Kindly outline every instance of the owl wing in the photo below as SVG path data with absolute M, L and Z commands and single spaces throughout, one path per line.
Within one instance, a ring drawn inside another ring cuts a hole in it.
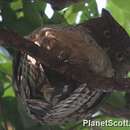
M 29 60 L 27 56 L 23 57 L 24 60 L 20 59 L 16 62 L 18 66 L 17 67 L 17 71 L 15 71 L 16 78 L 17 82 L 17 87 L 21 85 L 21 88 L 25 90 L 21 96 L 24 95 L 25 101 L 28 105 L 28 109 L 35 118 L 44 122 L 51 123 L 55 124 L 60 122 L 63 123 L 66 121 L 76 121 L 87 117 L 93 113 L 89 114 L 89 110 L 91 107 L 91 111 L 95 108 L 94 104 L 101 99 L 104 93 L 98 90 L 90 90 L 88 85 L 89 78 L 92 74 L 96 74 L 108 77 L 110 76 L 108 73 L 105 75 L 106 70 L 112 69 L 109 59 L 106 55 L 104 51 L 99 47 L 94 39 L 90 35 L 86 36 L 83 32 L 70 29 L 72 31 L 65 30 L 63 31 L 62 29 L 57 32 L 52 28 L 52 35 L 49 28 L 49 32 L 51 35 L 52 39 L 54 34 L 56 38 L 57 36 L 61 37 L 55 40 L 59 42 L 63 40 L 63 45 L 58 46 L 54 47 L 52 51 L 49 55 L 50 57 L 45 58 L 45 62 L 48 62 L 49 66 L 48 67 L 60 74 L 65 76 L 67 81 L 69 78 L 69 84 L 71 84 L 73 88 L 71 92 L 66 97 L 59 100 L 55 103 L 50 102 L 48 104 L 43 97 L 43 99 L 36 99 L 35 95 L 33 98 L 36 100 L 33 100 L 27 96 L 32 94 L 32 88 L 37 88 L 42 78 L 45 79 L 42 74 L 44 74 L 44 67 L 42 70 L 40 66 L 30 64 Z M 48 34 L 42 32 L 43 29 L 33 34 L 35 39 L 36 43 L 40 43 L 41 47 L 47 47 L 41 45 L 45 42 L 42 34 Z M 60 85 L 61 91 L 52 96 L 55 98 L 61 94 L 61 98 L 63 96 L 63 92 L 66 85 L 65 83 L 62 85 Z M 76 82 L 81 81 L 82 83 L 78 85 L 73 85 L 71 82 L 73 78 Z M 43 93 L 47 90 L 47 86 L 43 88 Z M 52 61 L 57 61 L 52 64 L 48 59 L 52 59 Z M 55 83 L 54 91 L 58 90 Z M 54 85 L 47 77 L 50 83 Z M 46 96 L 44 93 L 42 97 Z M 68 88 L 67 93 L 70 91 Z M 48 72 L 46 70 L 46 75 Z M 48 31 L 46 28 L 46 32 Z M 66 83 L 68 84 L 68 80 Z M 39 75 L 41 76 L 36 76 Z

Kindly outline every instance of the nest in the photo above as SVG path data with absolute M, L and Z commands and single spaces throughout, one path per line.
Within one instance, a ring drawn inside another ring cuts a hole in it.
M 53 124 L 63 123 L 70 122 L 75 122 L 82 121 L 82 119 L 90 118 L 97 108 L 97 105 L 104 95 L 105 94 L 101 92 L 96 90 L 91 90 L 88 88 L 86 83 L 82 84 L 77 83 L 77 82 L 68 80 L 67 78 L 51 69 L 46 67 L 42 64 L 40 63 L 34 58 L 28 55 L 19 53 L 16 57 L 14 61 L 14 88 L 16 92 L 16 96 L 21 99 L 22 103 L 25 107 L 26 111 L 30 117 L 38 122 L 42 123 Z

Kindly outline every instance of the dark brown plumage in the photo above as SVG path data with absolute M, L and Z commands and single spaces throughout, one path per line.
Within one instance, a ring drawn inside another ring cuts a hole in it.
M 77 66 L 78 70 L 77 72 L 80 78 L 85 77 L 89 78 L 87 77 L 91 74 L 90 73 L 95 72 L 100 73 L 100 75 L 106 76 L 110 77 L 114 75 L 111 63 L 104 50 L 103 50 L 98 46 L 96 42 L 99 40 L 98 45 L 99 44 L 105 49 L 104 45 L 105 46 L 107 46 L 107 42 L 105 40 L 106 44 L 102 45 L 103 43 L 99 41 L 102 37 L 103 36 L 105 35 L 101 34 L 101 37 L 96 37 L 96 41 L 88 35 L 94 34 L 95 36 L 99 33 L 100 27 L 101 26 L 102 28 L 102 23 L 100 23 L 100 20 L 105 19 L 101 17 L 102 18 L 97 18 L 97 21 L 92 20 L 86 24 L 85 25 L 83 24 L 78 26 L 74 28 L 66 28 L 52 27 L 48 28 L 40 29 L 36 31 L 30 35 L 30 39 L 37 43 L 39 43 L 42 47 L 46 47 L 48 50 L 53 48 L 53 43 L 61 41 L 63 41 L 64 47 L 65 48 L 60 49 L 60 53 L 56 54 L 55 50 L 53 55 L 58 57 L 53 57 L 50 61 L 54 66 L 58 66 L 60 70 L 60 65 L 62 65 L 65 61 L 67 64 L 67 62 L 71 65 L 72 63 L 72 70 L 73 72 L 73 67 Z M 62 75 L 57 75 L 57 72 L 54 72 L 54 70 L 47 70 L 46 73 L 50 79 L 50 83 L 53 87 L 52 86 L 50 93 L 46 93 L 51 89 L 47 87 L 43 89 L 45 99 L 49 100 L 53 105 L 55 105 L 50 112 L 42 117 L 45 122 L 57 123 L 60 121 L 67 121 L 74 120 L 72 121 L 79 119 L 79 120 L 88 116 L 90 110 L 94 110 L 92 109 L 95 108 L 95 103 L 100 100 L 99 99 L 103 98 L 104 93 L 100 91 L 95 91 L 97 90 L 92 91 L 87 88 L 86 84 L 78 85 L 78 82 L 77 84 L 72 81 L 68 81 L 63 77 L 63 79 L 58 81 L 58 80 L 53 79 L 55 75 L 57 79 L 61 79 Z M 74 45 L 72 47 L 76 46 L 81 53 L 76 52 L 70 53 L 69 50 L 66 54 L 65 47 L 66 45 L 70 44 L 73 42 Z M 52 40 L 53 41 L 52 45 L 48 40 L 48 45 L 44 46 L 44 40 L 47 41 L 47 38 L 51 38 L 50 41 Z M 94 24 L 95 24 L 98 23 L 97 29 L 93 30 Z M 63 92 L 66 87 L 68 89 L 66 94 Z M 64 72 L 72 71 L 70 70 L 64 70 L 64 68 L 61 68 Z M 87 76 L 86 77 L 86 72 L 90 67 L 90 72 L 89 71 Z M 82 53 L 83 53 L 82 58 L 83 59 L 77 59 L 75 58 L 80 58 Z M 81 106 L 77 104 L 75 104 L 80 102 L 82 101 Z M 84 54 L 83 52 L 84 50 L 86 46 L 87 43 L 87 47 L 86 49 Z M 111 17 L 108 13 L 105 17 Z M 92 56 L 89 60 L 88 56 L 91 56 L 92 52 Z M 109 53 L 110 57 L 112 57 L 112 53 Z M 117 51 L 113 50 L 113 53 L 117 52 L 118 53 Z M 82 66 L 78 66 L 79 64 L 80 62 Z M 110 21 L 114 24 L 115 21 Z M 83 92 L 78 91 L 81 89 Z M 71 57 L 70 54 L 74 54 Z M 91 66 L 87 63 L 91 63 Z M 106 67 L 108 70 L 108 75 L 107 72 Z M 83 75 L 83 72 L 85 72 L 85 75 Z M 76 92 L 78 96 L 77 98 L 76 96 Z M 75 100 L 76 101 L 71 100 L 74 98 Z M 46 32 L 46 37 L 44 37 Z M 89 61 L 93 60 L 92 61 L 92 63 Z M 88 64 L 88 66 L 89 67 L 85 66 Z M 53 77 L 50 76 L 53 74 Z M 85 31 L 81 31 L 81 29 L 83 30 Z M 90 50 L 88 49 L 90 46 Z M 98 54 L 100 55 L 98 58 Z M 59 82 L 61 81 L 61 85 Z M 52 93 L 52 97 L 50 96 Z M 75 99 L 73 96 L 75 95 Z M 84 40 L 82 39 L 87 38 Z M 86 43 L 83 42 L 85 42 L 86 39 Z M 80 56 L 77 55 L 80 54 Z M 51 72 L 51 74 L 48 73 Z M 105 24 L 108 22 L 104 23 Z M 81 41 L 78 40 L 80 39 Z M 80 49 L 81 46 L 81 51 Z M 92 46 L 92 51 L 91 49 Z M 86 55 L 87 57 L 84 56 Z M 52 98 L 47 98 L 50 97 Z
M 129 67 L 130 63 L 130 39 L 128 34 L 123 27 L 120 26 L 122 25 L 119 25 L 109 12 L 104 9 L 103 8 L 102 15 L 103 16 L 96 18 L 92 19 L 87 22 L 82 24 L 81 26 L 83 30 L 87 30 L 86 29 L 90 31 L 90 34 L 97 42 L 106 52 L 109 56 L 113 65 L 113 69 L 114 67 L 116 77 L 127 77 L 127 74 L 130 69 Z
M 84 81 L 84 78 L 89 80 L 89 76 L 92 75 L 99 74 L 100 76 L 111 77 L 113 76 L 113 70 L 111 66 L 111 63 L 109 59 L 105 53 L 89 35 L 90 34 L 84 35 L 84 32 L 82 32 L 76 28 L 65 28 L 53 27 L 49 27 L 47 28 L 43 28 L 36 33 L 32 34 L 31 36 L 31 40 L 32 40 L 38 44 L 47 51 L 50 64 L 52 67 L 59 69 L 63 75 L 67 78 L 74 80 L 76 75 L 77 83 L 81 83 L 77 79 L 81 79 L 82 84 L 76 87 L 74 85 L 71 87 L 74 87 L 69 96 L 61 100 L 56 97 L 61 95 L 62 98 L 62 93 L 63 89 L 58 95 L 54 95 L 52 100 L 51 103 L 55 100 L 57 99 L 57 102 L 53 103 L 54 105 L 50 111 L 51 112 L 45 114 L 43 118 L 46 122 L 56 123 L 60 122 L 69 121 L 74 121 L 78 120 L 87 116 L 84 111 L 85 111 L 91 107 L 95 102 L 95 101 L 99 99 L 102 94 L 102 92 L 93 90 L 94 91 L 90 91 L 87 87 L 87 83 L 85 79 Z M 46 87 L 43 92 L 48 91 Z M 66 85 L 66 84 L 61 88 L 64 89 Z M 82 106 L 86 106 L 86 108 L 82 108 Z M 68 84 L 72 84 L 71 82 Z M 55 93 L 55 88 L 54 91 Z
M 21 39 L 22 43 L 21 41 L 18 45 L 12 44 L 15 47 L 21 51 L 15 60 L 14 65 L 14 79 L 16 94 L 21 97 L 26 109 L 32 117 L 43 123 L 56 124 L 60 122 L 63 123 L 69 121 L 80 121 L 84 118 L 89 118 L 95 110 L 98 104 L 104 96 L 103 90 L 91 90 L 89 86 L 96 85 L 104 85 L 102 80 L 109 81 L 109 78 L 124 77 L 128 71 L 124 65 L 127 65 L 127 61 L 129 57 L 129 51 L 127 54 L 127 59 L 123 59 L 123 62 L 117 59 L 117 55 L 121 52 L 125 55 L 123 49 L 128 51 L 129 45 L 128 35 L 124 31 L 115 21 L 108 12 L 104 11 L 102 17 L 91 20 L 84 24 L 79 25 L 70 27 L 66 27 L 56 26 L 46 27 L 38 29 L 28 36 L 28 40 L 29 39 L 34 42 L 34 43 Z M 14 39 L 10 36 L 4 40 L 7 42 L 16 41 L 21 37 L 17 37 Z M 118 74 L 118 66 L 120 66 L 120 70 L 125 69 L 125 74 Z M 108 28 L 111 32 L 104 30 L 104 28 Z M 115 36 L 115 30 L 118 30 L 115 38 L 113 35 Z M 118 46 L 121 46 L 121 49 L 118 49 Z M 0 39 L 2 37 L 0 34 Z M 115 43 L 119 42 L 119 44 Z M 94 80 L 96 83 L 95 85 Z

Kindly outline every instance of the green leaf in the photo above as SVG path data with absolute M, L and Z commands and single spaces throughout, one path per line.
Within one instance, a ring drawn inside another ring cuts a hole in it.
M 94 14 L 89 16 L 94 17 L 95 17 L 99 16 L 97 8 L 97 5 L 96 0 L 88 0 L 88 10 L 90 14 Z
M 2 98 L 3 106 L 4 113 L 2 113 L 2 116 L 4 116 L 3 119 L 4 117 L 4 121 L 10 122 L 13 127 L 15 127 L 16 130 L 23 130 L 24 129 L 20 118 L 21 118 L 18 112 L 17 106 L 17 102 L 16 98 L 12 97 L 4 97 Z
M 0 55 L 0 72 L 6 73 L 7 74 L 11 76 L 12 74 L 12 60 L 11 60 L 3 55 L 1 53 Z
M 41 26 L 42 24 L 42 19 L 40 13 L 40 11 L 39 13 L 34 4 L 34 3 L 31 2 L 26 0 L 22 0 L 23 2 L 23 7 L 24 17 L 30 24 L 32 26 L 35 28 Z
M 119 6 L 117 7 L 124 11 L 129 12 L 130 12 L 130 0 L 124 0 L 126 1 L 122 0 L 111 0 L 110 1 L 114 3 L 112 4 L 115 4 L 117 6 Z M 117 10 L 117 12 L 118 12 L 118 11 Z
M 114 0 L 109 0 L 111 1 L 108 1 L 107 7 L 111 12 L 114 18 L 124 27 L 126 31 L 130 34 L 130 23 L 129 25 L 130 21 L 130 11 L 127 11 L 119 6 L 118 5 Z M 122 0 L 119 0 L 119 4 L 120 2 Z M 128 6 L 128 3 L 127 4 Z
M 10 6 L 11 8 L 16 11 L 16 10 L 24 8 L 23 7 L 22 0 L 17 0 L 12 2 L 11 1 Z
M 42 0 L 36 0 L 33 2 L 33 6 L 34 5 L 36 10 L 39 12 L 44 10 L 46 6 L 46 3 Z
M 87 7 L 84 3 L 85 2 L 82 2 L 77 4 L 71 5 L 73 6 L 68 7 L 68 10 L 67 8 L 64 15 L 66 19 L 69 24 L 76 24 L 76 20 L 78 15 L 78 12 L 81 11 L 82 13 L 80 17 L 80 23 L 85 21 L 93 17 L 98 16 L 97 5 L 95 0 L 89 0 L 87 1 L 88 5 Z
M 66 20 L 62 14 L 58 12 L 55 12 L 53 16 L 49 21 L 48 19 L 48 23 L 53 24 L 67 24 Z
M 75 6 L 70 6 L 72 7 L 69 7 L 66 11 L 65 15 L 64 15 L 66 19 L 69 24 L 75 24 L 77 14 L 79 10 L 78 9 L 77 7 L 77 11 Z
M 104 126 L 106 127 L 102 127 L 101 126 L 102 130 L 129 130 L 129 129 L 128 125 L 127 127 L 123 126 L 125 127 L 115 126 L 110 127 Z M 102 120 L 108 120 L 112 120 L 112 124 L 115 120 L 116 122 L 119 121 L 117 122 L 123 122 L 125 120 L 123 119 L 119 118 L 105 117 L 104 115 L 104 119 L 102 117 Z M 128 119 L 124 119 L 126 120 Z M 120 124 L 121 123 L 119 123 L 119 124 Z
M 5 90 L 4 93 L 3 97 L 15 97 L 14 91 L 12 87 L 11 85 L 10 87 L 10 82 L 8 83 L 7 81 L 4 85 Z M 6 90 L 6 88 L 7 88 L 7 89 Z
M 2 10 L 1 14 L 3 19 L 3 23 L 7 25 L 5 26 L 7 26 L 11 27 L 12 23 L 15 23 L 16 19 L 17 19 L 15 11 L 13 11 L 13 10 L 10 6 L 10 4 L 5 3 L 4 2 L 2 6 L 4 7 Z
M 125 97 L 125 93 L 123 92 L 113 92 L 107 100 L 106 102 L 112 105 L 113 107 L 118 108 L 125 107 L 126 105 L 126 101 L 124 95 Z
M 130 78 L 130 72 L 128 72 L 128 78 Z

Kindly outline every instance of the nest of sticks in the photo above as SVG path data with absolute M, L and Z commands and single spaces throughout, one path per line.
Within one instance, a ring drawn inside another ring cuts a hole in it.
M 27 54 L 24 53 L 24 55 L 20 52 L 18 52 L 14 60 L 14 88 L 16 92 L 16 96 L 22 101 L 22 106 L 23 104 L 26 110 L 26 111 L 29 115 L 33 119 L 41 123 L 56 124 L 61 123 L 72 122 L 76 122 L 81 121 L 81 120 L 86 118 L 90 118 L 95 111 L 96 111 L 97 105 L 104 96 L 105 94 L 102 92 L 98 90 L 91 90 L 85 86 L 87 85 L 85 84 L 79 84 L 78 82 L 68 79 L 63 75 L 45 66 L 36 59 Z M 39 29 L 30 34 L 28 38 L 32 40 L 40 31 L 40 29 Z

